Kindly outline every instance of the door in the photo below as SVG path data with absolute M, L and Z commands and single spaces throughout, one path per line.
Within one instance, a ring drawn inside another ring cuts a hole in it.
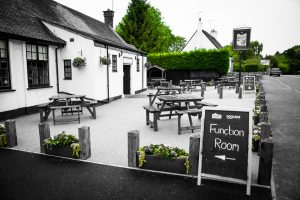
M 126 94 L 130 94 L 130 65 L 123 65 L 123 93 Z

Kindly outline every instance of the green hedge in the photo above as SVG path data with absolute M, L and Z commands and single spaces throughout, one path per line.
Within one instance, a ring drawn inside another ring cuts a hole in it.
M 221 75 L 227 74 L 229 66 L 229 53 L 226 49 L 216 50 L 206 50 L 202 49 L 188 52 L 180 52 L 160 53 L 148 54 L 147 58 L 149 62 L 153 65 L 158 65 L 168 70 L 189 70 L 212 71 L 217 71 Z

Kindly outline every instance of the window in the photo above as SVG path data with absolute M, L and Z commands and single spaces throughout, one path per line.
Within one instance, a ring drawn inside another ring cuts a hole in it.
M 72 80 L 72 76 L 71 65 L 71 60 L 64 60 L 64 79 L 68 80 Z
M 137 72 L 141 71 L 140 70 L 140 64 L 139 66 L 140 62 L 140 59 L 137 59 Z
M 11 88 L 10 77 L 9 58 L 8 57 L 8 44 L 6 40 L 0 40 L 0 90 L 5 89 L 9 89 Z
M 47 46 L 32 44 L 26 44 L 27 65 L 28 78 L 28 82 L 29 88 L 42 87 L 49 86 L 49 77 L 48 56 L 48 48 Z
M 112 55 L 112 70 L 113 72 L 117 72 L 117 55 Z

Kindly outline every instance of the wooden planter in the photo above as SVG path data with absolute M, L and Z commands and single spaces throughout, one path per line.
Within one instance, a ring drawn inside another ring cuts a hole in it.
M 255 140 L 257 141 L 252 142 L 252 151 L 254 152 L 258 152 L 259 146 L 259 140 Z
M 147 169 L 152 170 L 170 172 L 175 173 L 186 174 L 186 168 L 184 164 L 185 164 L 186 160 L 185 158 L 167 159 L 166 159 L 162 157 L 157 157 L 149 155 L 146 155 L 145 158 L 146 161 L 141 168 L 143 169 Z
M 70 144 L 62 147 L 53 148 L 51 149 L 45 148 L 45 153 L 47 154 L 59 156 L 71 158 L 78 158 L 73 156 L 73 151 L 71 147 L 70 148 Z

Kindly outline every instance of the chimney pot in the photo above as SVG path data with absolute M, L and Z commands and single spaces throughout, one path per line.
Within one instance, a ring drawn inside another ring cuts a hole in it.
M 105 11 L 103 11 L 104 15 L 105 24 L 110 25 L 108 26 L 112 26 L 110 27 L 113 28 L 113 24 L 114 12 L 113 10 L 108 9 Z

